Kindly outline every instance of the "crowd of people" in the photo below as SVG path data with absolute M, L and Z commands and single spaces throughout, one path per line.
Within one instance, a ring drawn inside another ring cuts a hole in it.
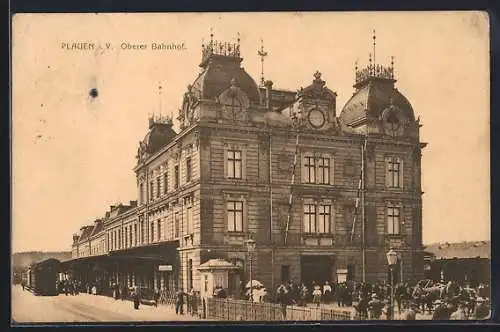
M 444 320 L 486 319 L 491 315 L 490 300 L 490 286 L 486 284 L 478 284 L 473 287 L 469 285 L 462 285 L 455 282 L 434 282 L 430 280 L 423 280 L 416 282 L 398 283 L 392 287 L 386 283 L 371 283 L 351 282 L 331 283 L 327 281 L 321 284 L 314 282 L 308 285 L 291 281 L 281 283 L 277 288 L 273 297 L 266 296 L 258 296 L 259 301 L 271 301 L 282 305 L 284 318 L 286 318 L 286 307 L 291 305 L 300 306 L 311 306 L 318 307 L 322 305 L 344 308 L 354 308 L 354 319 L 399 319 L 414 320 L 419 314 L 423 319 Z M 151 292 L 135 287 L 130 288 L 125 285 L 113 282 L 108 290 L 115 300 L 132 299 L 135 309 L 139 309 L 141 301 L 157 306 L 161 297 L 159 289 Z M 188 293 L 180 289 L 175 294 L 173 299 L 176 313 L 183 315 L 185 304 L 189 314 L 198 315 L 198 307 L 201 303 L 200 294 L 192 288 Z M 57 285 L 59 293 L 67 295 L 77 295 L 84 292 L 96 295 L 104 291 L 96 284 L 84 284 L 75 280 L 60 280 Z M 226 290 L 219 286 L 214 289 L 213 298 L 224 298 L 228 296 Z
M 296 283 L 292 281 L 280 283 L 276 291 L 275 302 L 281 304 L 283 308 L 283 315 L 286 315 L 286 305 L 306 306 L 311 303 L 318 308 L 322 304 L 332 304 L 338 307 L 355 307 L 355 319 L 404 319 L 411 320 L 416 319 L 416 315 L 420 314 L 433 320 L 451 320 L 484 319 L 488 318 L 491 310 L 489 301 L 490 293 L 489 285 L 481 284 L 474 287 L 467 285 L 461 285 L 455 282 L 440 283 L 429 280 L 422 280 L 417 282 L 398 283 L 392 287 L 388 284 L 351 282 L 333 283 L 326 282 L 321 285 L 315 282 L 308 286 L 303 283 Z

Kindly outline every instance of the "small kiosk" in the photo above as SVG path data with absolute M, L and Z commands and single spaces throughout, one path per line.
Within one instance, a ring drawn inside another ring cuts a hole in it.
M 214 298 L 214 290 L 219 286 L 227 293 L 229 285 L 229 279 L 230 273 L 240 268 L 222 259 L 211 259 L 206 262 L 200 265 L 198 269 L 201 273 L 201 286 L 200 293 L 203 304 L 204 318 L 205 316 L 207 298 Z

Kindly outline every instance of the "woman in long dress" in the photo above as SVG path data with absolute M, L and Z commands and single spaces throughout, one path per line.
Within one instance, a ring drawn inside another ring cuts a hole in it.
M 316 305 L 318 307 L 320 306 L 322 293 L 321 289 L 319 285 L 315 285 L 314 288 L 314 290 L 312 294 L 313 296 L 313 301 Z

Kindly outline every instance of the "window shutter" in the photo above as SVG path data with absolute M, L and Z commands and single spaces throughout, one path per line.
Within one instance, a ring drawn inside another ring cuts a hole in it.
M 389 169 L 390 169 L 390 165 L 389 163 L 391 159 L 390 157 L 386 157 L 385 160 L 385 180 L 386 186 L 387 188 L 391 187 L 391 175 Z
M 398 161 L 400 165 L 399 182 L 400 186 L 399 186 L 402 190 L 404 187 L 404 170 L 403 168 L 404 162 L 402 158 L 398 158 Z

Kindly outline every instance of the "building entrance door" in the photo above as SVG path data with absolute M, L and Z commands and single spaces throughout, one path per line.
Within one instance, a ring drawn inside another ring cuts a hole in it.
M 313 282 L 319 285 L 323 285 L 327 281 L 332 282 L 333 261 L 333 257 L 326 255 L 302 255 L 301 258 L 301 281 L 305 283 L 307 287 L 311 286 Z

